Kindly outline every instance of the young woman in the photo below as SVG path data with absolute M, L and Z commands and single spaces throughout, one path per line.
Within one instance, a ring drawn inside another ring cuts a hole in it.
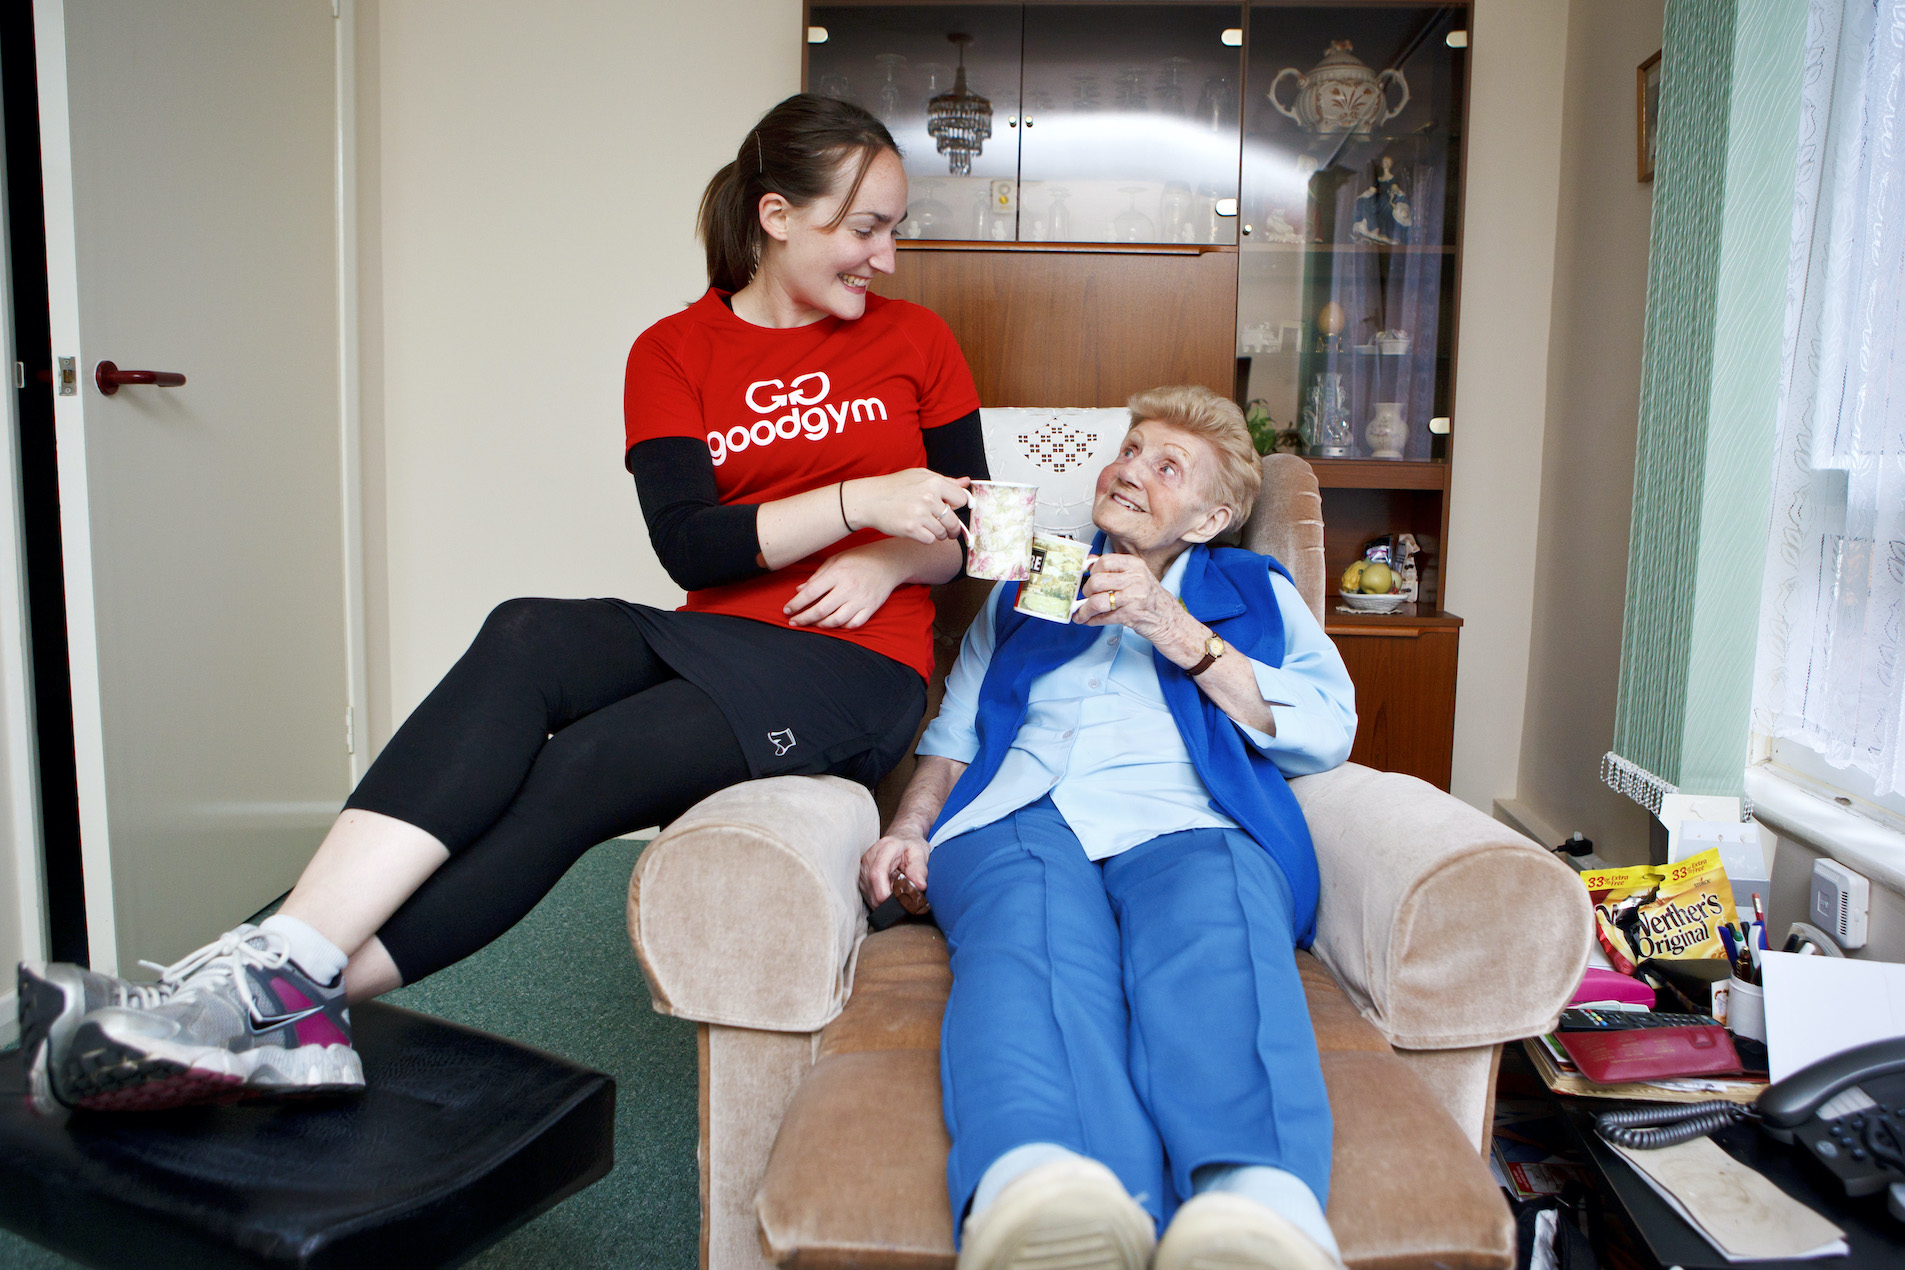
M 712 792 L 756 776 L 830 772 L 872 784 L 905 753 L 921 717 L 931 665 L 929 585 L 956 574 L 966 479 L 986 475 L 973 379 L 946 325 L 926 309 L 869 295 L 869 283 L 895 268 L 895 232 L 906 211 L 906 179 L 891 135 L 870 113 L 843 102 L 799 94 L 768 111 L 706 189 L 699 214 L 711 287 L 698 302 L 644 331 L 629 354 L 625 389 L 626 455 L 657 556 L 690 596 L 680 612 L 616 600 L 512 599 L 492 612 L 470 649 L 401 727 L 360 783 L 277 916 L 233 930 L 142 987 L 66 965 L 21 965 L 21 1026 L 38 1104 L 141 1109 L 254 1094 L 361 1087 L 346 1007 L 466 957 L 518 922 L 592 844 L 675 817 Z

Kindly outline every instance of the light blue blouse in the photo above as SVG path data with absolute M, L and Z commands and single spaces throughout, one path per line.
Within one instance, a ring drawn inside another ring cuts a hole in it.
M 931 845 L 987 825 L 1049 794 L 1093 860 L 1116 855 L 1156 836 L 1196 828 L 1236 826 L 1213 806 L 1162 696 L 1148 640 L 1121 625 L 1106 625 L 1081 654 L 1031 683 L 1026 720 L 992 783 L 932 836 Z M 1281 668 L 1251 660 L 1261 695 L 1271 707 L 1276 736 L 1238 724 L 1241 733 L 1289 777 L 1322 771 L 1341 764 L 1349 755 L 1356 728 L 1354 690 L 1338 652 L 1291 582 L 1274 572 L 1271 580 L 1283 620 L 1287 648 Z M 916 752 L 970 763 L 978 751 L 975 719 L 981 684 L 995 646 L 996 588 L 965 636 L 938 714 L 923 735 Z M 1185 552 L 1168 569 L 1162 585 L 1177 596 L 1189 557 Z

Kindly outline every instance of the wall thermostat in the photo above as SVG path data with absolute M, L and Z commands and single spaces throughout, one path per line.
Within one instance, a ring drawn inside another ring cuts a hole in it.
M 1832 860 L 1819 858 L 1813 865 L 1809 911 L 1810 921 L 1824 930 L 1844 949 L 1858 949 L 1866 944 L 1869 900 L 1869 882 L 1865 877 Z

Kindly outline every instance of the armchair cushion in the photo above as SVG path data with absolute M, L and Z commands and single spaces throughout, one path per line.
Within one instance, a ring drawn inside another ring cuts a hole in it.
M 1351 999 L 1392 1045 L 1405 1049 L 1456 1049 L 1489 1045 L 1537 1034 L 1551 1027 L 1586 967 L 1592 919 L 1586 893 L 1571 869 L 1521 835 L 1418 779 L 1350 764 L 1291 782 L 1313 836 L 1322 880 L 1315 954 L 1335 975 Z
M 873 799 L 863 787 L 841 778 L 792 776 L 746 782 L 712 795 L 681 816 L 645 849 L 631 879 L 627 912 L 631 939 L 660 1013 L 741 1028 L 794 1032 L 815 1032 L 839 1014 L 851 987 L 851 957 L 866 922 L 856 880 L 860 855 L 879 835 Z
M 878 1266 L 902 1270 L 951 1270 L 953 1224 L 943 1170 L 949 1145 L 941 1114 L 937 1038 L 950 976 L 944 939 L 931 927 L 899 927 L 864 941 L 852 1002 L 821 1036 L 819 1058 L 787 1108 L 755 1202 L 768 1259 L 801 1270 Z M 1298 954 L 1308 1005 L 1316 1030 L 1335 1123 L 1334 1164 L 1328 1214 L 1351 1270 L 1434 1265 L 1460 1270 L 1506 1270 L 1514 1263 L 1512 1220 L 1481 1157 L 1429 1088 L 1356 1012 L 1315 959 Z

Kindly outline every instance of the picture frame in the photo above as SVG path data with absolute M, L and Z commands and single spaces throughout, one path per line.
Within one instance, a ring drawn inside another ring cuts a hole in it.
M 1650 183 L 1654 177 L 1661 81 L 1661 52 L 1657 51 L 1638 66 L 1637 73 L 1637 181 Z

